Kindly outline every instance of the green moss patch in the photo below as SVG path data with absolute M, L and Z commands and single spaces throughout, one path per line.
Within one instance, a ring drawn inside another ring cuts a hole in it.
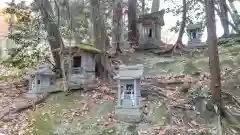
M 78 44 L 78 48 L 83 51 L 94 53 L 101 53 L 101 50 L 97 49 L 94 45 L 80 44 L 79 46 Z

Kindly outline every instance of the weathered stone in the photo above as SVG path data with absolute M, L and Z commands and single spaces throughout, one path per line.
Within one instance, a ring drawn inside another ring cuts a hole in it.
M 140 108 L 141 104 L 140 103 L 141 96 L 140 91 L 140 79 L 143 73 L 143 65 L 139 65 L 141 64 L 133 66 L 128 66 L 122 65 L 120 66 L 118 75 L 114 77 L 116 78 L 114 79 L 118 79 L 118 96 L 117 105 L 115 109 L 115 114 L 117 119 L 128 122 L 137 122 L 142 120 L 142 116 L 143 114 L 141 109 Z
M 189 39 L 188 42 L 187 46 L 190 48 L 192 48 L 201 47 L 205 45 L 201 42 L 202 33 L 202 29 L 201 25 L 195 24 L 191 24 L 187 26 L 187 31 Z
M 163 43 L 161 40 L 161 35 L 160 30 L 161 32 L 161 26 L 164 26 L 164 20 L 163 16 L 165 11 L 163 10 L 152 13 L 148 14 L 147 14 L 140 16 L 138 20 L 139 24 L 139 45 L 137 49 L 144 50 L 152 49 L 156 49 L 160 47 Z
M 72 71 L 70 77 L 70 81 L 69 85 L 70 89 L 78 89 L 94 81 L 95 79 L 95 64 L 96 66 L 95 59 L 95 55 L 101 52 L 100 51 L 93 47 L 95 46 L 87 45 L 81 45 L 79 46 L 75 46 L 71 47 L 72 57 L 73 57 L 72 62 Z M 65 49 L 64 53 L 66 56 L 69 55 L 69 47 Z M 65 65 L 66 69 L 68 68 L 68 64 L 66 61 Z
M 38 69 L 34 71 L 30 72 L 29 81 L 29 93 L 42 93 L 51 92 L 60 91 L 56 89 L 54 85 L 55 81 L 55 73 L 52 71 L 48 65 L 40 65 Z

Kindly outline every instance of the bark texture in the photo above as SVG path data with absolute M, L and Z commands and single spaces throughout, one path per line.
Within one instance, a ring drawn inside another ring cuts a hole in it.
M 182 0 L 183 9 L 182 14 L 182 21 L 180 27 L 179 34 L 177 39 L 176 44 L 182 44 L 182 40 L 184 32 L 185 26 L 186 26 L 187 12 L 187 5 L 186 0 Z
M 53 10 L 49 1 L 50 0 L 34 0 L 38 8 L 41 13 L 43 20 L 45 28 L 48 34 L 48 39 L 50 46 L 53 57 L 54 58 L 55 66 L 56 69 L 61 69 L 61 63 L 59 53 L 57 50 L 59 49 L 61 44 L 63 44 L 62 38 L 61 37 L 60 32 L 56 23 L 55 24 L 54 14 Z
M 130 45 L 136 45 L 138 40 L 137 33 L 137 28 L 136 13 L 137 0 L 128 0 L 128 31 L 129 31 L 128 35 L 128 39 L 130 43 Z
M 228 19 L 229 21 L 228 16 L 228 9 L 227 5 L 226 0 L 219 0 L 220 12 L 220 17 L 222 25 L 224 32 L 223 36 L 229 36 L 230 32 L 229 31 L 229 26 Z
M 108 60 L 107 51 L 107 46 L 109 46 L 109 43 L 107 39 L 106 31 L 104 22 L 101 15 L 100 8 L 100 0 L 90 0 L 91 8 L 91 20 L 93 24 L 94 38 L 94 43 L 97 49 L 101 50 L 101 54 L 97 55 L 96 58 L 96 67 L 97 73 L 96 71 L 97 76 L 101 77 L 105 79 L 109 79 L 108 78 L 111 73 L 110 65 Z
M 206 19 L 207 25 L 207 32 L 208 34 L 207 41 L 209 53 L 210 75 L 211 73 L 211 85 L 212 99 L 213 103 L 217 105 L 220 108 L 222 108 L 221 95 L 221 89 L 220 74 L 219 59 L 217 45 L 216 26 L 214 10 L 214 0 L 205 0 Z
M 119 44 L 121 44 L 120 39 L 121 41 L 122 27 L 122 0 L 116 0 L 114 1 L 113 14 L 113 32 L 112 43 L 114 48 L 116 52 L 116 54 L 120 53 L 122 52 L 120 48 L 121 45 Z
M 155 35 L 156 38 L 159 42 L 161 39 L 161 26 L 160 26 L 157 24 L 153 25 L 156 27 L 153 28 Z M 152 5 L 151 13 L 153 13 L 159 11 L 160 5 L 160 0 L 153 0 Z

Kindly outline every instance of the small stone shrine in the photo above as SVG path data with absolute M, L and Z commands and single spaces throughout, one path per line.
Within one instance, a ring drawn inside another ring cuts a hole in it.
M 114 78 L 118 80 L 118 95 L 117 104 L 115 108 L 115 115 L 118 120 L 120 120 L 128 122 L 137 122 L 141 121 L 143 116 L 142 111 L 140 108 L 141 105 L 140 102 L 141 97 L 140 92 L 140 79 L 143 74 L 143 65 L 139 64 L 138 65 L 130 66 L 122 65 L 119 67 L 119 71 L 118 75 L 114 77 Z
M 78 89 L 83 85 L 90 83 L 95 79 L 95 64 L 96 66 L 95 59 L 95 55 L 101 53 L 101 51 L 97 49 L 92 45 L 88 45 L 82 44 L 80 45 L 71 47 L 72 57 L 72 71 L 70 77 L 70 89 Z M 69 55 L 69 47 L 64 50 L 65 57 L 67 55 Z M 68 63 L 67 64 L 66 62 L 65 67 L 68 68 Z
M 45 65 L 43 64 L 39 66 L 37 70 L 30 72 L 29 85 L 29 92 L 27 93 L 40 94 L 38 93 L 52 92 L 57 91 L 54 84 L 55 82 L 55 74 L 48 65 Z
M 156 49 L 160 47 L 163 43 L 161 40 L 161 27 L 164 26 L 164 18 L 163 18 L 165 10 L 161 10 L 153 13 L 141 15 L 138 20 L 139 26 L 139 45 L 138 49 L 144 49 L 142 50 L 152 49 Z
M 202 29 L 201 25 L 195 24 L 191 24 L 187 26 L 187 31 L 188 35 L 189 39 L 188 37 L 188 42 L 187 46 L 190 48 L 203 47 L 204 45 L 201 41 L 202 33 Z

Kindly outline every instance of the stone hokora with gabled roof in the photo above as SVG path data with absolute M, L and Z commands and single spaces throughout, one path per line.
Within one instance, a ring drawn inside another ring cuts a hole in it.
M 97 49 L 94 45 L 86 44 L 81 44 L 79 45 L 71 46 L 72 58 L 72 71 L 70 77 L 70 89 L 78 89 L 83 85 L 87 84 L 88 83 L 92 83 L 95 78 L 95 66 L 96 64 L 95 59 L 95 55 L 101 53 L 101 50 Z M 65 49 L 64 52 L 65 55 L 69 55 L 69 47 Z M 68 63 L 65 64 L 66 68 L 68 68 Z
M 48 65 L 40 65 L 37 70 L 30 72 L 31 77 L 29 79 L 29 93 L 40 93 L 51 92 L 60 91 L 56 89 L 54 83 L 55 85 L 55 74 Z
M 146 49 L 144 50 L 151 49 L 156 49 L 160 47 L 163 43 L 161 40 L 161 27 L 165 25 L 164 18 L 164 16 L 165 10 L 161 10 L 153 13 L 141 15 L 138 19 L 139 27 L 139 35 L 140 33 L 139 45 L 137 49 Z
M 204 47 L 204 45 L 201 41 L 202 33 L 202 26 L 199 24 L 189 24 L 186 28 L 188 35 L 188 45 L 186 45 L 190 48 L 200 47 Z
M 141 94 L 140 96 L 140 79 L 143 74 L 143 65 L 139 64 L 138 65 L 130 66 L 122 65 L 120 66 L 118 75 L 114 77 L 114 78 L 118 80 L 118 92 L 117 105 L 115 109 L 116 118 L 123 121 L 130 122 L 140 121 L 142 118 L 142 112 L 140 108 L 141 104 L 140 103 Z
M 132 66 L 120 65 L 119 68 L 119 73 L 113 78 L 116 79 L 124 80 L 131 79 L 140 79 L 143 74 L 143 65 L 139 64 L 137 65 Z

